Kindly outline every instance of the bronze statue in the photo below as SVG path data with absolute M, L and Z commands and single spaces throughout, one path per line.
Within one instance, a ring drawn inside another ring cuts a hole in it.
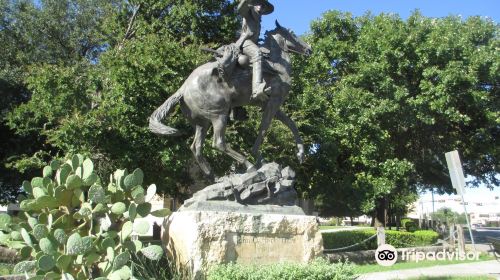
M 236 47 L 242 50 L 243 54 L 247 55 L 250 59 L 253 68 L 252 83 L 252 99 L 264 99 L 267 97 L 265 92 L 269 92 L 270 88 L 266 88 L 266 84 L 262 76 L 262 53 L 258 45 L 259 38 L 261 30 L 261 19 L 262 15 L 266 15 L 272 13 L 274 10 L 274 6 L 265 0 L 241 0 L 238 6 L 238 11 L 242 17 L 243 25 L 240 38 L 236 43 Z
M 149 127 L 152 132 L 162 135 L 176 135 L 179 131 L 160 122 L 171 113 L 176 105 L 180 104 L 183 113 L 195 128 L 195 137 L 191 149 L 198 164 L 206 175 L 212 177 L 213 173 L 202 152 L 203 144 L 209 128 L 213 125 L 213 147 L 225 153 L 241 164 L 245 165 L 248 171 L 255 171 L 256 167 L 260 166 L 261 156 L 259 150 L 260 146 L 273 118 L 280 120 L 290 129 L 294 136 L 298 150 L 297 156 L 302 163 L 304 155 L 303 143 L 295 124 L 280 108 L 288 96 L 291 84 L 291 53 L 306 55 L 311 54 L 311 47 L 286 28 L 281 27 L 277 21 L 275 30 L 266 32 L 263 48 L 270 51 L 268 57 L 262 61 L 256 44 L 260 30 L 260 21 L 257 25 L 245 18 L 244 24 L 249 28 L 244 28 L 242 36 L 237 43 L 221 48 L 219 52 L 223 57 L 217 61 L 212 61 L 200 66 L 192 72 L 178 91 L 165 101 L 151 116 L 149 120 Z M 232 108 L 247 105 L 262 107 L 263 113 L 257 138 L 252 149 L 252 153 L 257 162 L 255 167 L 246 157 L 232 149 L 225 141 L 225 132 L 229 113 Z M 265 1 L 250 1 L 242 0 L 240 11 L 257 12 L 261 14 L 272 12 L 272 6 Z M 238 57 L 240 53 L 240 43 L 244 52 L 256 54 L 261 62 L 253 58 L 254 70 L 238 65 Z M 260 78 L 259 88 L 266 84 L 270 86 L 270 97 L 265 99 L 254 98 L 254 82 Z M 263 73 L 263 78 L 257 77 L 252 78 L 252 71 L 254 75 L 258 71 Z M 260 4 L 260 8 L 254 8 Z

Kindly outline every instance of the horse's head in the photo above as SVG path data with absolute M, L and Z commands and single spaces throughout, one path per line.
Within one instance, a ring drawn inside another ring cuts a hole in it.
M 281 48 L 286 52 L 292 52 L 297 54 L 304 55 L 308 56 L 312 54 L 312 50 L 311 46 L 298 37 L 294 32 L 288 29 L 283 27 L 276 20 L 276 29 L 271 32 L 273 37 L 277 40 Z

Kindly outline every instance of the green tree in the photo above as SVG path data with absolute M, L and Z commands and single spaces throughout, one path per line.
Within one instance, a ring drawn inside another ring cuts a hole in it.
M 457 223 L 458 224 L 467 224 L 467 222 L 465 214 L 463 213 L 454 212 L 451 208 L 446 207 L 442 207 L 433 213 L 431 215 L 432 220 L 442 222 L 442 223 L 453 224 Z
M 116 9 L 117 1 L 91 0 L 40 1 L 22 0 L 0 0 L 0 40 L 2 44 L 0 55 L 0 186 L 0 202 L 13 199 L 17 194 L 21 180 L 32 176 L 31 172 L 41 167 L 53 154 L 53 148 L 46 143 L 45 136 L 40 133 L 45 124 L 50 125 L 49 119 L 59 118 L 60 112 L 54 112 L 46 104 L 38 104 L 40 100 L 32 101 L 31 105 L 23 104 L 19 110 L 27 114 L 16 113 L 10 120 L 6 120 L 15 107 L 30 100 L 33 88 L 30 88 L 28 80 L 39 68 L 48 67 L 79 64 L 83 61 L 91 62 L 96 60 L 114 33 L 105 32 L 105 22 Z M 46 101 L 52 102 L 48 96 Z
M 324 14 L 322 18 L 312 23 L 308 39 L 315 51 L 310 59 L 296 61 L 297 74 L 294 89 L 296 94 L 292 100 L 299 112 L 295 114 L 311 148 L 311 155 L 301 171 L 307 179 L 300 186 L 318 200 L 321 210 L 349 207 L 349 211 L 375 214 L 380 222 L 384 222 L 387 207 L 399 199 L 399 208 L 413 199 L 418 191 L 435 186 L 440 192 L 452 192 L 443 153 L 457 148 L 461 153 L 466 174 L 474 176 L 476 184 L 498 185 L 498 173 L 499 93 L 498 25 L 487 19 L 473 17 L 463 20 L 457 16 L 439 19 L 427 18 L 416 12 L 405 21 L 396 15 L 365 16 L 354 18 L 350 14 L 332 11 Z
M 161 138 L 150 133 L 147 128 L 148 117 L 161 103 L 177 90 L 191 70 L 209 58 L 199 50 L 200 45 L 213 45 L 225 35 L 225 41 L 235 38 L 238 22 L 232 10 L 234 4 L 227 1 L 130 1 L 111 5 L 113 11 L 98 25 L 102 33 L 95 36 L 103 39 L 103 45 L 95 57 L 83 57 L 70 63 L 40 63 L 30 68 L 29 75 L 24 81 L 31 95 L 30 100 L 11 111 L 8 116 L 9 126 L 19 134 L 29 134 L 40 135 L 44 150 L 52 154 L 81 152 L 91 157 L 96 164 L 99 175 L 109 173 L 112 169 L 141 166 L 151 180 L 157 182 L 163 191 L 174 193 L 189 181 L 187 174 L 191 159 L 188 142 L 191 134 L 178 138 Z M 174 118 L 173 122 L 187 131 L 191 131 L 184 120 Z M 191 24 L 186 24 L 189 17 Z

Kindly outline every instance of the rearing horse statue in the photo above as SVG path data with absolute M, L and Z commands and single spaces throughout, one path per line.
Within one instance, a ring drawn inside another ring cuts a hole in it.
M 291 62 L 290 53 L 305 55 L 310 55 L 312 51 L 310 46 L 287 29 L 282 27 L 276 21 L 276 29 L 267 32 L 263 47 L 271 51 L 265 63 L 272 71 L 266 71 L 264 78 L 267 85 L 271 87 L 271 93 L 266 101 L 252 99 L 251 70 L 236 66 L 230 78 L 220 80 L 213 72 L 218 66 L 218 62 L 209 62 L 196 68 L 176 93 L 166 100 L 151 116 L 149 120 L 149 127 L 152 132 L 162 135 L 178 135 L 178 131 L 161 123 L 162 119 L 171 113 L 176 105 L 180 103 L 182 111 L 185 116 L 195 128 L 195 136 L 191 148 L 197 162 L 204 173 L 208 176 L 213 176 L 210 166 L 203 155 L 203 145 L 209 128 L 213 125 L 213 147 L 228 155 L 241 164 L 245 165 L 248 171 L 255 170 L 255 166 L 246 157 L 232 149 L 225 141 L 225 132 L 227 124 L 228 116 L 232 108 L 246 105 L 257 106 L 263 108 L 263 113 L 258 135 L 252 149 L 252 154 L 257 161 L 261 161 L 260 147 L 273 118 L 277 119 L 286 125 L 291 131 L 294 136 L 298 150 L 298 159 L 302 162 L 304 155 L 303 143 L 296 125 L 280 108 L 287 98 L 291 85 Z

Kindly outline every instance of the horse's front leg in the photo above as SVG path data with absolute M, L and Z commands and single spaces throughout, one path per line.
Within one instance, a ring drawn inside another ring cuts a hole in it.
M 303 141 L 301 137 L 298 129 L 294 121 L 287 115 L 281 110 L 276 111 L 276 118 L 289 128 L 293 135 L 295 139 L 296 145 L 298 150 L 297 157 L 300 163 L 303 163 L 304 159 L 304 148 Z
M 254 156 L 257 165 L 260 165 L 262 158 L 260 151 L 260 148 L 263 142 L 265 136 L 275 115 L 279 108 L 281 104 L 278 100 L 271 98 L 267 103 L 264 109 L 261 122 L 256 140 L 255 141 L 252 150 L 252 155 Z

